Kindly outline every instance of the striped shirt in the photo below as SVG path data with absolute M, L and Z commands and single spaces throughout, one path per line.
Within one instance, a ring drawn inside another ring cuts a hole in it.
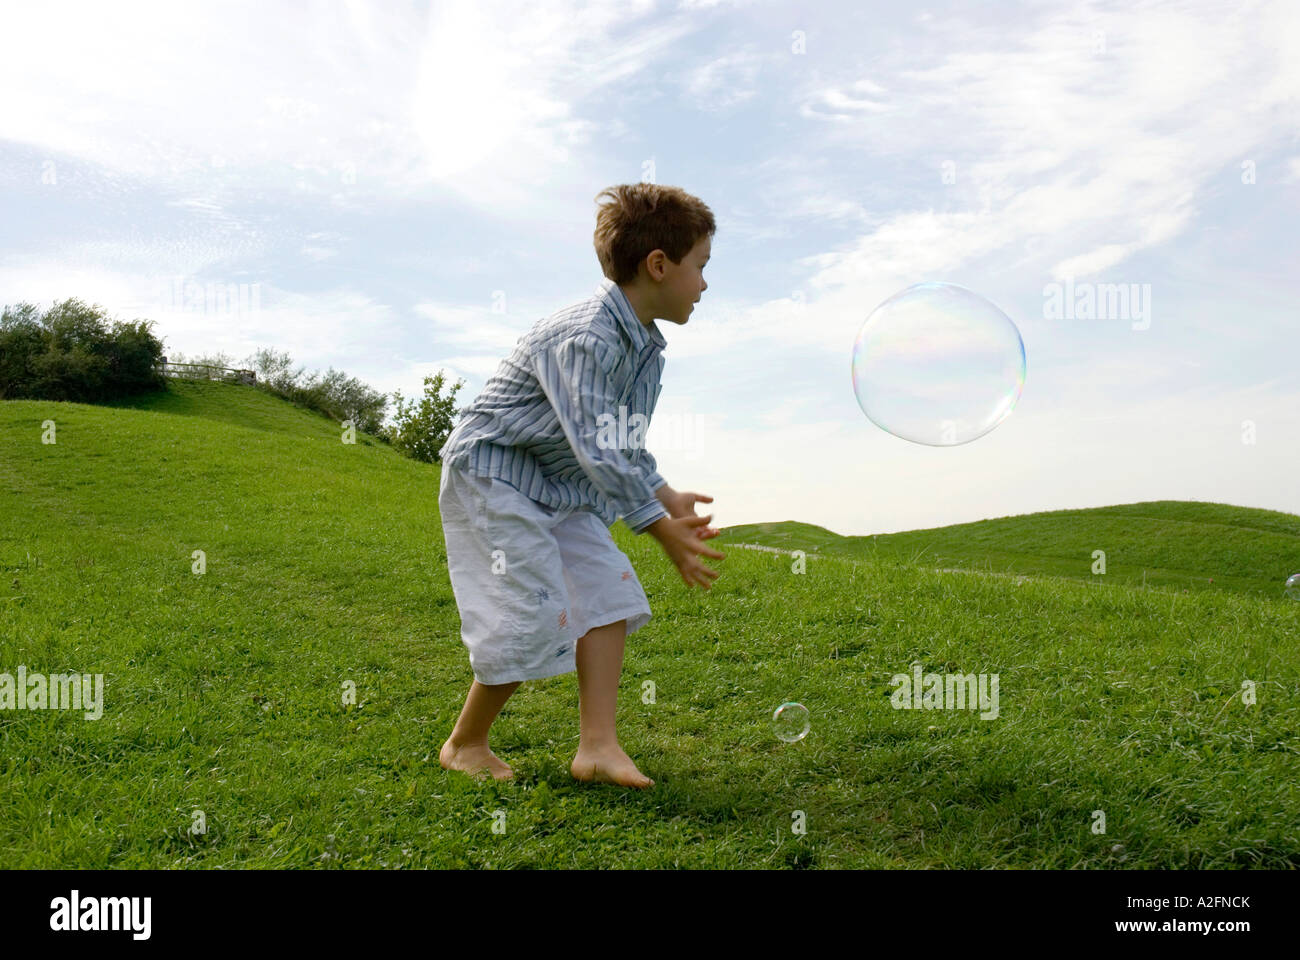
M 654 322 L 643 325 L 619 285 L 607 278 L 600 283 L 592 297 L 536 322 L 485 384 L 477 398 L 461 412 L 461 418 L 438 453 L 444 468 L 459 467 L 479 476 L 500 478 L 536 502 L 555 508 L 592 508 L 609 527 L 620 517 L 636 533 L 669 514 L 653 493 L 666 482 L 657 470 L 656 460 L 644 446 L 644 434 L 660 394 L 666 341 Z

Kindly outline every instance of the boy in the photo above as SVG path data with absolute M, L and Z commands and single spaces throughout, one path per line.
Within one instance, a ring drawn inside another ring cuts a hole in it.
M 694 513 L 694 503 L 713 498 L 669 488 L 641 440 L 660 393 L 665 340 L 653 321 L 658 317 L 684 326 L 707 285 L 702 276 L 716 222 L 702 201 L 678 188 L 641 183 L 608 188 L 600 193 L 594 244 L 605 277 L 591 298 L 538 321 L 486 383 L 439 451 L 442 467 L 439 500 L 450 576 L 475 679 L 454 729 L 440 752 L 441 767 L 508 780 L 514 773 L 488 746 L 488 728 L 519 683 L 578 670 L 581 740 L 570 770 L 575 779 L 643 788 L 654 785 L 617 744 L 615 706 L 626 636 L 650 621 L 650 606 L 627 557 L 616 546 L 608 528 L 620 516 L 632 531 L 652 533 L 689 587 L 698 582 L 706 591 L 718 574 L 701 563 L 696 555 L 725 558 L 701 542 L 719 533 Z

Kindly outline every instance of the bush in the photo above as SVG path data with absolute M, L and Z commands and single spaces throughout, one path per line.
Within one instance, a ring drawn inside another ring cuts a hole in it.
M 382 433 L 383 416 L 388 404 L 388 398 L 355 378 L 346 377 L 342 372 L 330 368 L 320 382 L 320 389 L 330 407 L 337 411 L 337 419 L 344 420 L 351 419 L 357 429 L 375 435 Z
M 465 382 L 459 381 L 445 398 L 440 395 L 445 383 L 444 373 L 439 372 L 436 376 L 424 376 L 424 397 L 418 402 L 407 405 L 399 391 L 394 393 L 397 410 L 394 423 L 388 430 L 389 442 L 397 449 L 418 460 L 431 463 L 437 459 L 437 452 L 445 442 L 454 424 L 455 416 L 465 411 L 455 409 L 454 398 Z
M 352 420 L 356 429 L 387 441 L 382 421 L 388 404 L 387 397 L 357 379 L 330 368 L 324 376 L 314 372 L 299 383 L 304 367 L 291 372 L 292 362 L 288 354 L 262 348 L 245 361 L 245 365 L 254 369 L 258 377 L 258 386 L 286 399 L 322 413 L 338 421 Z
M 303 367 L 292 373 L 288 372 L 293 363 L 287 353 L 278 353 L 269 349 L 263 349 L 258 351 L 246 362 L 250 363 L 258 376 L 259 383 L 263 383 L 279 391 L 285 391 L 293 387 L 298 376 L 302 375 Z
M 102 306 L 89 306 L 73 297 L 44 311 L 27 302 L 5 307 L 0 317 L 0 399 L 37 399 L 94 403 L 163 388 L 165 381 L 158 369 L 164 345 L 149 332 L 153 322 L 113 322 L 110 329 Z

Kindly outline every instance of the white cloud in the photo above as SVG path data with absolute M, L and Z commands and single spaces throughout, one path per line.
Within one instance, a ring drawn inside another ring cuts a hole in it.
M 485 355 L 455 355 L 442 357 L 434 361 L 409 365 L 404 376 L 404 381 L 422 384 L 424 375 L 431 376 L 443 371 L 449 386 L 461 379 L 466 380 L 466 385 L 457 396 L 457 406 L 465 406 L 478 392 L 470 386 L 476 383 L 481 386 L 498 368 L 501 358 Z
M 692 107 L 705 112 L 715 112 L 752 99 L 758 92 L 756 81 L 763 64 L 786 58 L 777 54 L 764 55 L 753 49 L 745 49 L 723 55 L 689 71 L 686 76 L 683 85 Z
M 209 8 L 163 3 L 139 3 L 29 6 L 6 11 L 6 34 L 23 37 L 0 60 L 0 87 L 22 93 L 0 99 L 0 137 L 180 191 L 243 186 L 250 179 L 349 206 L 366 196 L 412 193 L 434 182 L 480 208 L 518 211 L 541 204 L 538 191 L 571 162 L 571 150 L 589 145 L 604 122 L 577 116 L 573 105 L 645 68 L 694 28 L 689 13 L 637 25 L 653 4 L 641 3 L 441 3 L 428 10 L 390 6 L 379 9 L 354 2 L 304 18 L 296 6 L 245 2 Z
M 1063 280 L 1068 277 L 1080 278 L 1098 272 L 1123 261 L 1132 249 L 1132 245 L 1108 244 L 1095 250 L 1061 261 L 1052 268 L 1052 277 L 1057 280 Z
M 319 262 L 334 257 L 338 255 L 338 250 L 333 248 L 308 245 L 304 245 L 300 250 L 300 254 L 314 261 Z
M 901 210 L 852 247 L 815 258 L 821 269 L 810 281 L 815 289 L 886 273 L 902 279 L 950 271 L 1035 235 L 1056 250 L 1066 237 L 1076 249 L 1056 252 L 1063 265 L 1079 273 L 1104 269 L 1149 246 L 1169 240 L 1193 223 L 1195 195 L 1211 176 L 1276 135 L 1280 115 L 1300 121 L 1300 83 L 1282 84 L 1277 75 L 1298 77 L 1283 41 L 1296 27 L 1269 37 L 1265 29 L 1282 17 L 1278 7 L 1256 6 L 1232 19 L 1195 17 L 1200 5 L 1140 6 L 1108 20 L 1086 5 L 1044 15 L 1026 29 L 974 30 L 962 21 L 934 21 L 931 29 L 947 37 L 946 51 L 939 63 L 909 67 L 885 102 L 878 84 L 860 81 L 806 93 L 803 103 L 814 116 L 822 103 L 842 106 L 837 119 L 850 119 L 856 110 L 876 114 L 871 123 L 835 127 L 833 144 L 887 157 L 950 143 L 957 183 L 942 186 L 936 169 L 934 192 L 968 208 L 978 203 L 982 214 Z M 1094 53 L 1092 37 L 1097 28 L 1105 29 L 1104 53 Z
M 514 320 L 493 312 L 490 305 L 479 308 L 422 302 L 414 306 L 414 312 L 429 321 L 421 326 L 422 333 L 430 342 L 442 345 L 472 346 L 490 354 L 504 356 L 512 350 L 520 337 L 527 333 L 529 324 L 520 320 Z
M 807 117 L 844 123 L 856 122 L 864 115 L 885 114 L 894 109 L 885 97 L 887 90 L 868 79 L 860 79 L 849 84 L 847 90 L 839 88 L 830 88 L 820 91 L 803 104 L 801 113 Z
M 574 101 L 598 98 L 602 90 L 643 70 L 694 28 L 689 17 L 677 16 L 646 24 L 636 23 L 652 4 L 538 4 L 516 1 L 507 3 L 440 6 L 428 25 L 411 103 L 410 124 L 422 146 L 419 168 L 463 201 L 483 209 L 500 208 L 517 217 L 533 215 L 572 163 L 572 150 L 591 145 L 605 123 L 574 116 Z

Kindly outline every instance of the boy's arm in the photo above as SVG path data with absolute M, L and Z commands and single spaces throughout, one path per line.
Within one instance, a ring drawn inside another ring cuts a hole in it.
M 532 357 L 538 382 L 552 407 L 581 467 L 593 483 L 621 515 L 626 525 L 639 534 L 659 519 L 670 516 L 653 487 L 620 449 L 602 449 L 596 439 L 599 414 L 614 412 L 617 398 L 609 376 L 615 361 L 614 349 L 590 334 L 582 334 L 538 350 Z M 662 481 L 655 470 L 652 476 Z
M 655 497 L 663 503 L 665 495 L 673 492 L 657 469 L 657 462 L 648 449 L 643 449 L 640 466 L 643 474 L 648 484 L 654 493 Z

